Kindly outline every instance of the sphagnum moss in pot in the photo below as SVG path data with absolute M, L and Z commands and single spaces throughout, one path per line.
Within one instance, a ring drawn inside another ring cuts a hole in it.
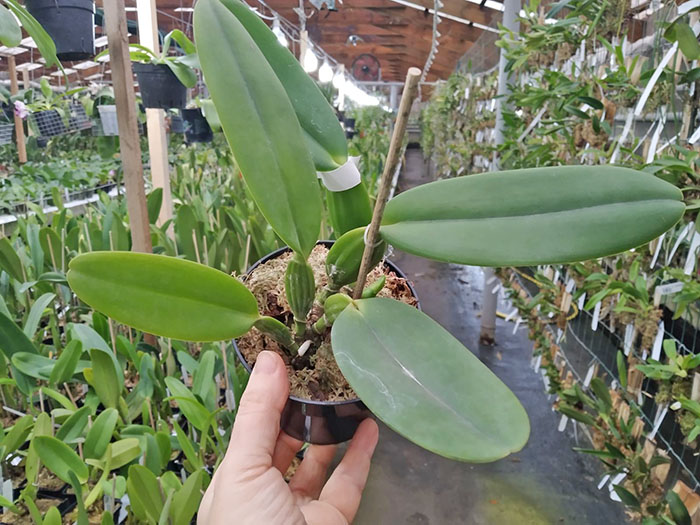
M 154 334 L 190 341 L 230 340 L 257 329 L 293 354 L 314 339 L 309 312 L 323 313 L 318 330 L 329 330 L 334 361 L 353 390 L 377 418 L 418 445 L 446 457 L 471 462 L 491 462 L 523 448 L 529 435 L 529 418 L 513 393 L 481 362 L 435 321 L 414 307 L 388 297 L 351 298 L 344 287 L 365 276 L 358 266 L 365 247 L 362 226 L 370 222 L 363 204 L 368 196 L 356 189 L 341 127 L 321 92 L 263 22 L 239 0 L 199 0 L 195 10 L 195 37 L 204 77 L 230 145 L 250 192 L 273 229 L 293 252 L 285 272 L 284 293 L 293 316 L 283 320 L 260 314 L 255 296 L 238 279 L 197 263 L 158 255 L 112 252 L 89 253 L 73 258 L 67 280 L 80 299 L 118 321 Z M 685 212 L 679 189 L 647 173 L 607 166 L 573 166 L 480 174 L 429 183 L 403 193 L 388 202 L 382 219 L 377 212 L 368 229 L 368 247 L 377 229 L 381 241 L 413 254 L 440 261 L 494 267 L 573 262 L 613 254 L 644 244 L 673 226 Z M 315 276 L 308 259 L 318 239 L 323 208 L 316 171 L 331 190 L 326 195 L 362 228 L 343 232 L 324 262 L 329 283 L 317 298 Z M 364 289 L 356 284 L 352 294 L 358 296 Z

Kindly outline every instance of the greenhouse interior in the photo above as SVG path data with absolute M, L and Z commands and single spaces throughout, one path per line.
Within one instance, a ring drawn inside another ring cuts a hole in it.
M 700 0 L 0 0 L 0 524 L 509 525 L 589 524 L 700 525 Z

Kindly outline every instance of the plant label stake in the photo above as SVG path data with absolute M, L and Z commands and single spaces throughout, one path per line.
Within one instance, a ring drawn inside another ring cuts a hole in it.
M 382 175 L 371 222 L 367 229 L 365 245 L 357 281 L 353 293 L 353 299 L 359 299 L 363 291 L 373 252 L 385 206 L 388 199 L 391 184 L 391 178 L 399 160 L 399 154 L 405 133 L 412 104 L 417 94 L 418 81 L 421 75 L 421 69 L 412 66 L 408 71 L 393 133 L 387 158 Z

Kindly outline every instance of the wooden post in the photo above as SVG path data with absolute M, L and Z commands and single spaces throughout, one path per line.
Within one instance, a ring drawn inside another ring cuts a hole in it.
M 14 119 L 19 163 L 27 163 L 27 158 L 23 120 L 15 114 Z M 10 80 L 10 90 L 12 95 L 18 94 L 18 84 L 15 55 L 8 55 L 8 65 Z
M 418 83 L 422 73 L 418 67 L 410 67 L 407 73 L 403 91 L 386 161 L 381 179 L 371 222 L 367 229 L 365 237 L 365 245 L 357 281 L 353 293 L 353 299 L 360 299 L 365 284 L 373 252 L 385 206 L 389 196 L 392 178 L 397 166 L 412 104 L 417 94 Z
M 165 113 L 163 109 L 147 108 L 146 110 L 151 176 L 154 188 L 163 188 L 163 199 L 157 224 L 162 225 L 173 217 L 173 206 L 169 175 L 169 169 L 167 145 L 167 138 L 165 130 Z M 139 38 L 140 44 L 152 50 L 156 54 L 160 53 L 155 0 L 137 0 L 137 11 L 139 30 Z M 174 238 L 174 232 L 171 224 L 167 233 Z
M 133 81 L 133 74 L 130 60 L 128 36 L 124 0 L 111 0 L 104 3 L 106 29 L 107 33 L 113 85 L 117 110 L 120 146 L 126 190 L 127 206 L 132 236 L 132 251 L 151 253 L 152 248 L 143 177 L 143 170 L 137 119 L 137 111 Z

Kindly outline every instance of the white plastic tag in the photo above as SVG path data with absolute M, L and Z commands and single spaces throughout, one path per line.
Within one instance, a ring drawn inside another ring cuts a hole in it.
M 696 230 L 693 234 L 690 247 L 688 252 L 686 261 L 684 267 L 684 274 L 689 275 L 693 272 L 696 263 L 697 257 L 697 252 L 700 245 L 700 235 Z
M 657 333 L 653 345 L 651 353 L 651 359 L 658 361 L 660 359 L 665 326 L 663 321 L 660 321 L 657 329 Z
M 317 172 L 318 176 L 322 181 L 324 185 L 329 191 L 336 192 L 344 191 L 352 188 L 361 183 L 361 176 L 357 167 L 357 163 L 360 157 L 350 157 L 347 162 L 335 170 L 324 172 Z
M 592 320 L 591 324 L 591 328 L 593 331 L 597 331 L 598 324 L 601 307 L 601 302 L 597 302 L 595 306 Z
M 632 346 L 632 341 L 634 333 L 634 323 L 626 325 L 625 330 L 623 347 L 624 349 L 624 356 L 628 356 L 631 350 Z

